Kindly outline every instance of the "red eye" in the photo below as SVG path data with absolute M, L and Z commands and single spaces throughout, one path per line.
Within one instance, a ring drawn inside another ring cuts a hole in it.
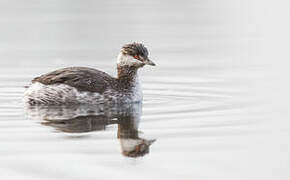
M 139 60 L 139 56 L 135 55 L 134 57 L 135 59 Z

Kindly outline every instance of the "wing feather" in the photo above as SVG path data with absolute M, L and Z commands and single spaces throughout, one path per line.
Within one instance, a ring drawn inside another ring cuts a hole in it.
M 39 82 L 46 85 L 59 84 L 65 84 L 76 88 L 80 91 L 88 91 L 102 93 L 109 87 L 111 87 L 115 82 L 117 80 L 106 73 L 92 68 L 80 67 L 71 67 L 69 68 L 65 68 L 54 71 L 40 76 L 32 80 L 32 82 Z

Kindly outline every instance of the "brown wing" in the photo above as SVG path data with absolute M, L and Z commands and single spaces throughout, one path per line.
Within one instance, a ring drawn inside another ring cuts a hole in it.
M 88 91 L 102 93 L 110 86 L 115 83 L 116 79 L 112 77 L 106 73 L 95 69 L 83 67 L 68 67 L 70 68 L 65 68 L 48 73 L 35 78 L 31 81 L 34 82 L 39 82 L 46 85 L 57 84 L 65 84 L 76 88 L 81 91 Z

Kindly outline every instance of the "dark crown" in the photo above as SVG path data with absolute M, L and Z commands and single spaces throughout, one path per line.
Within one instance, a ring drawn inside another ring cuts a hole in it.
M 121 51 L 125 54 L 133 56 L 137 56 L 148 57 L 148 51 L 147 49 L 143 44 L 134 42 L 135 43 L 127 44 L 123 46 Z

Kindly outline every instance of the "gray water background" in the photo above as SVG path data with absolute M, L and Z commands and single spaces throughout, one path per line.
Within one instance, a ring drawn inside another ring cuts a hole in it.
M 289 34 L 289 3 L 285 1 L 240 0 L 172 1 L 137 1 L 49 0 L 45 1 L 27 0 L 0 0 L 0 7 L 0 179 L 57 179 L 64 180 L 83 179 L 213 179 L 258 180 L 289 179 L 290 148 L 289 137 Z M 116 57 L 122 44 L 134 41 L 143 42 L 149 49 L 151 59 L 156 62 L 157 67 L 146 67 L 140 71 L 144 93 L 143 112 L 139 124 L 140 135 L 148 139 L 157 139 L 150 147 L 150 152 L 143 157 L 131 158 L 122 155 L 116 124 L 108 125 L 105 130 L 80 133 L 63 132 L 53 127 L 43 125 L 43 121 L 30 118 L 21 100 L 25 87 L 33 77 L 59 68 L 71 66 L 87 66 L 99 69 L 115 75 Z

